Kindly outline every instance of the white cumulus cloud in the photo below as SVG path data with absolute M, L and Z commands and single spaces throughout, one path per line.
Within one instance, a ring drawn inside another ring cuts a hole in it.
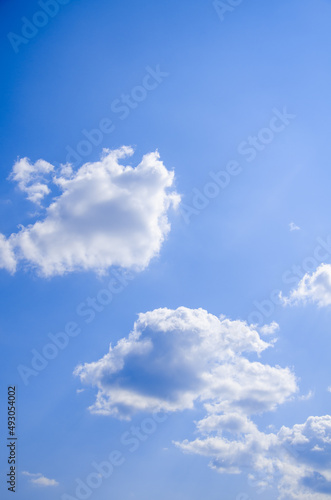
M 276 333 L 279 329 L 279 325 L 277 322 L 273 321 L 272 323 L 264 325 L 263 326 L 259 328 L 259 332 L 263 335 L 272 335 Z
M 32 484 L 37 486 L 46 487 L 58 486 L 59 484 L 56 480 L 47 478 L 43 474 L 39 473 L 30 473 L 26 471 L 23 471 L 22 474 L 27 476 L 30 478 L 29 481 Z
M 243 411 L 250 414 L 271 410 L 291 397 L 297 390 L 295 376 L 288 368 L 274 367 L 255 361 L 248 360 L 245 354 L 259 354 L 271 345 L 262 340 L 255 328 L 241 321 L 232 321 L 222 316 L 219 318 L 202 309 L 191 309 L 180 307 L 174 311 L 164 308 L 140 314 L 129 336 L 120 340 L 114 347 L 110 346 L 108 353 L 98 361 L 78 366 L 75 372 L 84 384 L 95 386 L 98 390 L 96 400 L 89 410 L 95 413 L 114 415 L 120 418 L 129 418 L 138 411 L 173 411 L 193 408 L 196 402 L 207 402 L 210 407 L 209 411 L 215 413 L 226 411 Z
M 104 272 L 111 266 L 138 269 L 144 269 L 153 257 L 159 253 L 162 243 L 171 229 L 167 215 L 170 207 L 179 205 L 180 197 L 172 188 L 174 181 L 174 172 L 168 170 L 160 160 L 157 152 L 146 154 L 136 168 L 121 165 L 120 160 L 133 154 L 132 148 L 124 147 L 113 151 L 105 150 L 100 161 L 85 164 L 75 172 L 69 164 L 56 171 L 54 167 L 40 159 L 33 165 L 25 158 L 15 163 L 11 177 L 18 182 L 20 189 L 26 193 L 29 199 L 38 203 L 49 190 L 46 180 L 46 174 L 53 174 L 52 180 L 47 176 L 47 181 L 62 191 L 59 196 L 54 196 L 40 220 L 10 235 L 7 239 L 0 234 L 0 266 L 11 272 L 15 271 L 18 263 L 34 268 L 43 276 L 59 275 L 74 271 L 90 270 L 100 273 Z
M 330 497 L 331 491 L 331 416 L 309 417 L 304 424 L 297 424 L 290 428 L 283 426 L 278 433 L 266 433 L 260 431 L 252 420 L 242 413 L 237 412 L 223 415 L 211 415 L 197 423 L 197 429 L 202 436 L 192 441 L 187 440 L 175 443 L 184 452 L 202 455 L 211 458 L 210 467 L 220 473 L 235 474 L 246 472 L 260 495 L 267 487 L 274 486 L 278 488 L 280 499 L 315 500 L 322 500 Z
M 117 342 L 102 358 L 94 362 L 79 365 L 74 372 L 83 384 L 95 387 L 97 392 L 95 401 L 89 408 L 92 413 L 112 416 L 117 418 L 130 419 L 135 413 L 160 411 L 171 412 L 204 407 L 205 415 L 196 425 L 197 438 L 174 443 L 184 452 L 198 454 L 209 458 L 211 467 L 220 473 L 229 474 L 246 473 L 260 492 L 271 485 L 278 488 L 279 498 L 286 499 L 321 500 L 331 493 L 331 416 L 309 417 L 305 423 L 289 427 L 283 426 L 277 431 L 269 432 L 259 429 L 255 420 L 261 413 L 273 411 L 280 405 L 292 400 L 298 389 L 295 375 L 289 368 L 265 364 L 261 360 L 263 351 L 273 345 L 261 338 L 255 326 L 242 321 L 232 321 L 223 316 L 217 317 L 204 310 L 180 307 L 175 310 L 163 308 L 140 314 L 131 333 Z M 262 332 L 267 335 L 279 328 L 276 323 Z
M 48 174 L 54 171 L 54 166 L 47 162 L 41 159 L 32 164 L 29 159 L 25 157 L 26 158 L 19 159 L 14 165 L 9 178 L 17 182 L 19 189 L 27 194 L 27 198 L 38 205 L 46 195 L 50 193 L 50 190 L 47 184 L 49 183 Z
M 281 293 L 284 305 L 297 305 L 309 303 L 315 303 L 320 307 L 331 306 L 331 264 L 321 264 L 313 274 L 306 273 L 297 286 L 290 293 L 288 297 L 284 297 Z

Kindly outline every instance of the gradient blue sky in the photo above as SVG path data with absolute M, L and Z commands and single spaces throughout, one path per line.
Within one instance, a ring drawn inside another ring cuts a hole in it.
M 135 415 L 131 423 L 88 413 L 96 395 L 93 389 L 77 394 L 81 384 L 72 372 L 79 363 L 98 361 L 117 340 L 128 335 L 139 313 L 162 307 L 204 308 L 213 315 L 245 320 L 276 288 L 288 294 L 292 285 L 284 282 L 283 273 L 313 255 L 318 239 L 330 235 L 330 87 L 331 3 L 327 0 L 244 1 L 221 21 L 211 1 L 128 2 L 72 0 L 15 54 L 6 34 L 21 32 L 23 15 L 30 19 L 40 8 L 36 1 L 2 0 L 0 9 L 1 55 L 1 134 L 0 231 L 8 237 L 20 224 L 27 225 L 36 220 L 31 214 L 35 208 L 8 178 L 16 158 L 43 159 L 57 166 L 66 161 L 68 146 L 74 149 L 83 138 L 82 130 L 96 128 L 103 117 L 113 120 L 115 128 L 83 161 L 98 161 L 102 148 L 115 149 L 127 144 L 136 148 L 132 163 L 138 163 L 143 155 L 157 149 L 167 169 L 175 171 L 175 186 L 184 204 L 192 206 L 193 189 L 202 190 L 209 178 L 208 172 L 223 169 L 230 160 L 237 160 L 244 170 L 187 225 L 180 212 L 170 212 L 171 230 L 159 254 L 88 326 L 76 314 L 77 305 L 103 288 L 109 279 L 88 271 L 41 279 L 35 272 L 20 269 L 13 275 L 1 269 L 1 367 L 3 374 L 0 420 L 5 431 L 5 401 L 7 385 L 18 385 L 18 500 L 60 499 L 63 493 L 73 494 L 75 477 L 85 478 L 92 470 L 91 461 L 102 461 L 113 449 L 119 449 L 119 438 L 132 424 L 138 425 L 146 415 Z M 199 405 L 195 410 L 173 413 L 135 453 L 125 453 L 126 462 L 90 496 L 95 500 L 116 499 L 201 500 L 235 499 L 242 492 L 255 499 L 258 491 L 247 482 L 247 476 L 219 475 L 208 467 L 209 458 L 184 454 L 171 443 L 195 438 L 195 421 L 204 415 Z M 280 406 L 278 410 L 255 418 L 262 427 L 301 424 L 311 415 L 324 415 L 330 412 L 330 309 L 309 305 L 295 308 L 274 307 L 266 322 L 276 321 L 280 326 L 277 345 L 263 354 L 263 363 L 292 367 L 299 380 L 300 394 L 315 393 L 309 400 L 295 399 Z M 60 332 L 68 321 L 79 321 L 83 332 L 25 387 L 17 371 L 18 364 L 30 364 L 32 349 L 42 350 L 48 334 Z M 284 109 L 297 116 L 250 164 L 238 151 L 238 145 L 270 123 L 274 108 Z M 123 120 L 111 110 L 111 103 L 141 83 L 148 67 L 157 67 L 170 75 Z M 44 475 L 59 482 L 58 487 L 39 488 L 30 484 L 23 470 Z M 273 487 L 262 494 L 265 500 L 278 498 Z M 7 471 L 2 445 L 1 471 Z M 288 227 L 292 221 L 302 229 L 293 232 Z M 10 496 L 3 483 L 4 499 Z

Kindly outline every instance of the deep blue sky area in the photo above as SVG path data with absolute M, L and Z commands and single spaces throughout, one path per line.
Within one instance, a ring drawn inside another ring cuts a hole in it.
M 182 453 L 172 442 L 197 438 L 194 422 L 204 417 L 201 401 L 193 409 L 175 412 L 132 454 L 120 444 L 121 435 L 146 417 L 145 412 L 134 416 L 131 422 L 88 412 L 96 397 L 93 387 L 77 393 L 82 384 L 72 373 L 78 364 L 95 362 L 107 353 L 108 347 L 129 334 L 139 314 L 159 308 L 202 308 L 215 315 L 254 322 L 260 312 L 261 324 L 276 321 L 280 325 L 275 346 L 262 353 L 260 362 L 289 367 L 296 373 L 301 394 L 314 393 L 310 399 L 293 398 L 276 410 L 254 417 L 263 430 L 302 423 L 311 415 L 327 415 L 330 408 L 330 308 L 320 309 L 313 304 L 297 308 L 284 308 L 269 299 L 276 289 L 287 295 L 298 280 L 292 266 L 301 266 L 301 275 L 315 270 L 306 259 L 313 257 L 319 238 L 326 240 L 330 233 L 330 172 L 331 4 L 329 0 L 244 0 L 221 19 L 211 0 L 152 2 L 101 0 L 70 0 L 27 40 L 16 45 L 7 34 L 22 35 L 25 18 L 30 21 L 41 8 L 37 1 L 2 0 L 0 7 L 1 78 L 0 83 L 0 133 L 1 137 L 0 192 L 1 233 L 7 238 L 19 228 L 36 222 L 41 214 L 8 177 L 17 158 L 42 159 L 57 167 L 73 161 L 75 171 L 86 162 L 97 162 L 104 148 L 134 147 L 135 153 L 127 162 L 136 167 L 144 154 L 157 150 L 167 169 L 175 173 L 175 188 L 182 198 L 182 208 L 168 212 L 171 229 L 158 254 L 142 272 L 136 273 L 124 288 L 88 325 L 76 312 L 79 304 L 98 293 L 110 280 L 89 270 L 44 278 L 30 268 L 19 267 L 14 275 L 0 268 L 1 296 L 1 398 L 1 433 L 6 431 L 6 386 L 17 385 L 17 500 L 56 500 L 66 493 L 74 496 L 75 478 L 83 479 L 94 470 L 90 463 L 103 461 L 113 450 L 122 450 L 126 461 L 90 496 L 94 500 L 202 500 L 253 500 L 259 492 L 245 475 L 218 474 L 208 466 L 209 457 Z M 68 322 L 75 322 L 81 330 L 48 366 L 25 385 L 16 367 L 31 363 L 33 348 L 40 352 L 48 340 L 48 334 L 62 332 Z M 241 169 L 215 197 L 206 199 L 206 185 L 211 179 L 210 172 L 224 171 L 231 160 Z M 250 154 L 243 153 L 249 141 L 279 115 L 278 130 L 269 142 Z M 162 72 L 156 87 L 130 106 L 119 102 L 154 72 Z M 46 488 L 34 486 L 23 471 L 56 479 L 58 486 Z M 3 480 L 7 471 L 4 437 L 1 442 L 1 498 L 11 498 Z M 278 494 L 273 486 L 262 494 L 264 500 L 276 500 Z M 98 144 L 81 145 L 98 128 Z M 113 131 L 100 132 L 100 123 L 106 119 Z M 290 283 L 283 275 L 288 271 L 294 277 Z M 292 222 L 301 229 L 290 232 Z M 324 262 L 331 262 L 331 249 Z

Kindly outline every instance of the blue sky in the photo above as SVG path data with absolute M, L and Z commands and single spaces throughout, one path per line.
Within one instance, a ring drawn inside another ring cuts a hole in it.
M 329 498 L 331 490 L 325 464 L 330 464 L 330 422 L 326 417 L 330 413 L 331 383 L 329 367 L 331 283 L 330 212 L 330 64 L 329 60 L 331 3 L 327 0 L 243 1 L 221 16 L 211 1 L 152 3 L 72 0 L 58 8 L 58 12 L 26 42 L 13 47 L 7 33 L 21 35 L 26 18 L 31 21 L 41 8 L 38 2 L 6 1 L 1 2 L 1 126 L 2 148 L 0 194 L 1 226 L 1 366 L 4 374 L 1 403 L 2 425 L 6 430 L 6 386 L 17 385 L 18 474 L 16 499 L 75 499 L 76 477 L 84 481 L 93 470 L 92 462 L 104 462 L 113 450 L 121 451 L 124 461 L 88 498 L 201 500 L 279 498 L 286 487 L 292 498 Z M 252 378 L 251 385 L 260 384 L 275 397 L 271 402 L 257 400 L 258 395 L 234 395 L 201 381 L 222 381 L 217 365 L 223 365 L 230 388 L 233 381 L 231 366 L 255 367 L 261 363 L 261 379 Z M 61 332 L 69 322 L 81 330 L 41 371 L 23 381 L 18 366 L 31 367 L 33 348 L 40 353 L 49 340 L 48 334 Z M 132 454 L 121 441 L 123 434 L 151 419 L 156 406 L 168 415 Z M 240 439 L 228 431 L 223 419 L 205 435 L 196 424 L 215 414 L 205 404 L 220 404 L 217 415 L 245 421 Z M 214 198 L 206 196 L 212 173 L 225 172 L 231 161 L 237 172 Z M 83 317 L 76 309 L 86 311 L 88 298 L 102 297 L 111 279 L 115 280 L 112 302 Z M 229 359 L 222 357 L 226 348 L 222 343 L 217 361 L 203 343 L 207 331 L 213 346 L 229 330 Z M 256 456 L 248 446 L 248 465 L 240 453 L 230 456 L 239 441 L 266 442 Z M 293 454 L 294 434 L 304 436 L 310 447 Z M 4 499 L 10 496 L 3 478 L 7 472 L 6 451 L 2 445 L 1 465 Z M 261 137 L 251 162 L 243 150 L 257 136 Z M 91 411 L 100 390 L 105 397 L 100 412 Z M 125 338 L 133 353 L 124 355 L 116 343 Z M 249 398 L 263 409 L 253 412 L 242 409 Z M 240 333 L 251 342 L 245 352 L 238 347 Z M 56 480 L 57 485 L 32 483 L 40 477 Z M 54 230 L 49 239 L 37 231 L 42 220 L 46 231 Z M 137 320 L 138 340 L 127 339 Z M 272 333 L 264 334 L 261 326 L 275 322 Z M 205 441 L 214 438 L 218 452 L 211 451 Z M 188 351 L 176 343 L 178 330 Z M 276 370 L 267 383 L 267 366 Z M 146 402 L 151 394 L 163 402 Z M 184 363 L 186 351 L 195 363 Z M 272 385 L 279 378 L 281 394 Z M 231 453 L 221 448 L 228 439 Z M 198 327 L 195 311 L 202 308 Z M 225 314 L 231 324 L 216 319 Z M 267 487 L 261 494 L 261 476 Z M 292 472 L 286 476 L 279 463 Z M 105 206 L 96 204 L 105 195 Z M 220 459 L 227 465 L 220 473 Z M 263 350 L 261 342 L 273 345 Z M 258 459 L 266 465 L 258 470 Z M 56 204 L 50 216 L 51 200 Z

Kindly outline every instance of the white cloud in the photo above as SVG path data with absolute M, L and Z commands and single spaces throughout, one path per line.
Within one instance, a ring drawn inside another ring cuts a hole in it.
M 59 484 L 56 480 L 47 478 L 40 473 L 30 473 L 26 471 L 23 471 L 22 474 L 27 476 L 30 477 L 29 481 L 31 484 L 43 487 L 47 487 L 58 486 Z
M 314 391 L 310 390 L 309 391 L 307 394 L 299 396 L 299 399 L 303 401 L 305 401 L 309 400 L 314 397 L 315 394 Z
M 305 304 L 310 302 L 315 303 L 320 307 L 323 307 L 331 305 L 331 264 L 321 264 L 314 273 L 311 274 L 307 273 L 301 280 L 296 288 L 291 291 L 288 297 L 284 297 L 281 295 L 284 305 L 292 305 Z
M 145 155 L 140 163 L 136 168 L 120 165 L 120 160 L 133 154 L 133 150 L 127 146 L 114 151 L 107 150 L 98 162 L 85 164 L 74 173 L 70 165 L 64 166 L 56 172 L 53 166 L 39 159 L 33 166 L 26 158 L 17 162 L 13 168 L 12 178 L 18 181 L 20 188 L 28 194 L 28 198 L 38 202 L 49 191 L 44 179 L 42 183 L 39 176 L 53 172 L 52 183 L 63 191 L 47 206 L 45 217 L 13 234 L 7 240 L 0 234 L 0 266 L 14 273 L 18 262 L 38 270 L 39 274 L 46 276 L 59 275 L 74 271 L 90 270 L 100 273 L 104 272 L 111 266 L 120 266 L 125 268 L 142 269 L 148 265 L 151 259 L 159 253 L 161 246 L 170 229 L 167 214 L 170 207 L 178 204 L 181 197 L 174 191 L 169 191 L 174 182 L 174 173 L 167 170 L 160 160 L 157 152 Z
M 6 239 L 3 234 L 0 234 L 0 268 L 4 268 L 8 270 L 9 272 L 14 273 L 16 270 L 17 263 L 16 260 L 10 241 L 6 240 Z
M 91 412 L 112 415 L 121 418 L 127 418 L 139 411 L 152 411 L 156 410 L 173 411 L 193 408 L 195 403 L 201 401 L 208 403 L 210 413 L 219 413 L 225 411 L 243 411 L 250 414 L 273 409 L 291 397 L 297 390 L 295 377 L 288 368 L 273 367 L 256 361 L 249 361 L 243 353 L 254 353 L 259 354 L 271 345 L 261 339 L 257 331 L 252 327 L 241 321 L 231 321 L 224 317 L 218 318 L 202 309 L 190 309 L 180 306 L 177 310 L 161 309 L 139 314 L 139 318 L 129 336 L 120 340 L 114 347 L 110 346 L 109 352 L 98 361 L 78 366 L 75 371 L 83 383 L 97 387 L 98 391 L 95 403 L 90 408 Z
M 289 225 L 290 231 L 296 231 L 302 229 L 298 226 L 293 222 L 292 221 Z
M 47 162 L 41 159 L 32 164 L 28 158 L 22 158 L 15 163 L 9 178 L 17 182 L 19 189 L 27 194 L 27 198 L 38 205 L 44 197 L 50 193 L 50 190 L 47 184 L 49 181 L 47 175 L 54 171 L 54 166 Z
M 277 485 L 280 499 L 321 500 L 331 493 L 331 416 L 315 417 L 309 417 L 305 423 L 300 425 L 295 425 L 291 428 L 282 427 L 277 434 L 260 432 L 255 424 L 245 415 L 238 413 L 209 416 L 197 423 L 197 429 L 203 436 L 191 442 L 187 440 L 175 443 L 184 452 L 202 455 L 211 458 L 210 466 L 219 473 L 234 474 L 246 472 L 261 494 L 265 488 Z
M 320 500 L 331 493 L 331 416 L 309 417 L 305 423 L 288 428 L 284 426 L 278 431 L 265 432 L 259 429 L 255 421 L 256 415 L 273 410 L 293 397 L 297 390 L 296 378 L 290 369 L 267 365 L 252 358 L 260 355 L 271 345 L 262 340 L 254 326 L 241 321 L 232 321 L 223 316 L 217 317 L 204 310 L 180 307 L 174 310 L 164 308 L 140 314 L 129 336 L 121 339 L 105 356 L 97 361 L 78 366 L 75 371 L 83 384 L 95 386 L 97 390 L 96 400 L 89 410 L 94 413 L 129 419 L 137 412 L 167 411 L 172 412 L 203 406 L 207 415 L 196 423 L 198 437 L 192 441 L 186 440 L 174 443 L 184 452 L 199 454 L 209 458 L 211 467 L 220 473 L 233 474 L 246 473 L 259 490 L 271 486 L 278 487 L 280 498 L 287 499 Z
M 324 448 L 320 447 L 319 445 L 315 445 L 312 449 L 312 451 L 318 451 L 316 452 L 323 451 L 324 451 Z
M 279 325 L 277 322 L 273 321 L 272 323 L 264 325 L 261 327 L 259 327 L 259 332 L 263 335 L 272 335 L 276 333 L 279 329 Z

